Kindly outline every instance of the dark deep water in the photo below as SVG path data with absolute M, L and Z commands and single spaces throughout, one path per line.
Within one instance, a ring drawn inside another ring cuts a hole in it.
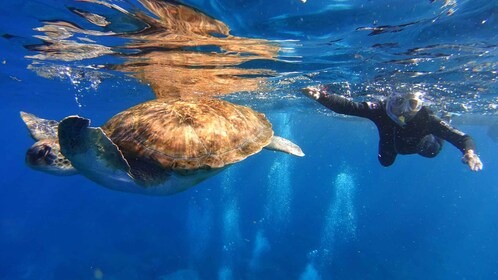
M 10 1 L 0 3 L 0 84 L 2 92 L 0 114 L 4 121 L 0 145 L 3 158 L 0 180 L 0 279 L 463 279 L 498 279 L 498 157 L 497 140 L 498 1 L 379 1 L 355 0 L 261 1 L 192 0 L 168 3 L 174 7 L 185 5 L 197 16 L 183 18 L 189 24 L 153 25 L 158 16 L 136 1 Z M 53 120 L 76 114 L 91 118 L 98 126 L 120 110 L 170 92 L 182 94 L 232 94 L 221 97 L 265 113 L 277 134 L 297 142 L 307 154 L 303 159 L 268 151 L 256 154 L 191 189 L 173 196 L 153 197 L 108 190 L 81 176 L 56 177 L 30 169 L 24 164 L 25 151 L 33 142 L 19 116 L 21 109 Z M 360 100 L 380 98 L 397 89 L 424 89 L 431 106 L 437 111 L 453 113 L 454 125 L 473 136 L 485 168 L 476 174 L 460 162 L 461 153 L 448 143 L 435 160 L 415 156 L 400 156 L 392 167 L 384 168 L 377 161 L 377 130 L 370 122 L 333 115 L 299 93 L 300 87 L 329 83 L 339 93 Z M 203 16 L 220 21 L 211 29 L 194 23 Z M 230 27 L 232 37 L 223 34 L 224 26 Z M 127 13 L 101 3 L 116 4 Z M 102 16 L 84 18 L 84 12 Z

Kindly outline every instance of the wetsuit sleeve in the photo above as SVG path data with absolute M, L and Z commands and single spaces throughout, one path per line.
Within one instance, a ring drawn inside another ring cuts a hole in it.
M 475 143 L 472 137 L 457 129 L 453 127 L 443 120 L 434 115 L 431 115 L 431 122 L 430 120 L 431 130 L 432 134 L 441 138 L 449 142 L 460 150 L 464 154 L 469 150 L 475 150 Z
M 354 102 L 344 97 L 334 94 L 328 94 L 322 92 L 319 97 L 317 101 L 326 107 L 337 113 L 342 114 L 361 117 L 372 119 L 374 114 L 374 110 L 378 109 L 379 103 L 361 102 Z

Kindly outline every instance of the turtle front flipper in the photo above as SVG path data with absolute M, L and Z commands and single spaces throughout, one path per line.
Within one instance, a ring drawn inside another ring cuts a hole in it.
M 130 167 L 117 146 L 105 134 L 101 128 L 89 127 L 90 120 L 76 116 L 71 116 L 62 120 L 59 125 L 58 132 L 60 145 L 62 154 L 67 157 L 78 171 L 90 179 L 100 184 L 110 188 L 123 191 L 127 191 L 127 185 L 134 185 L 134 181 L 129 172 Z
M 32 114 L 21 111 L 20 114 L 22 119 L 28 128 L 33 139 L 37 141 L 47 139 L 53 138 L 53 139 L 57 138 L 57 131 L 59 122 L 52 120 L 43 119 L 36 116 Z
M 273 136 L 270 143 L 266 146 L 264 148 L 266 149 L 278 151 L 283 152 L 297 156 L 301 157 L 305 155 L 300 147 L 289 140 L 278 136 Z

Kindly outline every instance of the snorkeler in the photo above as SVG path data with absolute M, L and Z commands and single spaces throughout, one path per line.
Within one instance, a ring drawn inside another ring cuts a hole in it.
M 463 154 L 462 161 L 469 166 L 472 171 L 482 170 L 483 165 L 475 151 L 475 143 L 470 136 L 454 128 L 438 117 L 429 109 L 423 105 L 423 92 L 403 93 L 394 93 L 388 96 L 387 100 L 375 102 L 354 102 L 342 96 L 327 93 L 325 88 L 307 87 L 302 89 L 303 93 L 336 113 L 366 118 L 374 122 L 378 129 L 380 139 L 379 146 L 378 159 L 383 166 L 389 166 L 393 164 L 398 154 L 417 154 L 430 158 L 435 157 L 441 150 L 445 139 L 460 150 Z

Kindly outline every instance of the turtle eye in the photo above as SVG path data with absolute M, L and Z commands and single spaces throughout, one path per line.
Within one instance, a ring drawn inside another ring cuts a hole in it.
M 27 162 L 33 165 L 37 165 L 43 162 L 48 163 L 52 162 L 55 156 L 52 153 L 52 149 L 50 146 L 46 145 L 36 145 L 38 146 L 34 146 L 27 151 L 26 158 Z
M 52 149 L 48 146 L 44 145 L 41 147 L 39 147 L 37 154 L 37 155 L 39 158 L 43 158 L 47 157 L 47 156 L 51 151 Z

